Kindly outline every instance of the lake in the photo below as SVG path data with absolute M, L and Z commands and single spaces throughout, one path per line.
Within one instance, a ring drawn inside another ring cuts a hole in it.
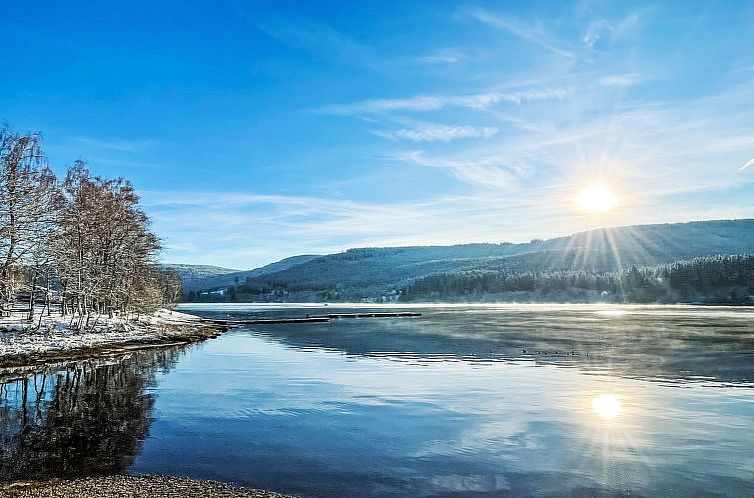
M 255 325 L 233 329 L 216 339 L 194 345 L 142 350 L 111 358 L 71 362 L 22 375 L 5 370 L 0 379 L 1 480 L 5 481 L 125 472 L 171 474 L 230 482 L 311 497 L 346 496 L 754 496 L 754 309 L 692 306 L 461 305 L 399 308 L 423 313 L 421 317 L 340 319 L 328 323 Z M 286 317 L 353 310 L 345 306 L 240 305 L 182 305 L 179 310 L 215 318 Z

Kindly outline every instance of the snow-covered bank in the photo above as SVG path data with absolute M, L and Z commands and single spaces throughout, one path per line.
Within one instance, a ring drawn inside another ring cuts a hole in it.
M 148 315 L 109 318 L 104 315 L 90 317 L 89 326 L 85 331 L 78 330 L 71 326 L 71 317 L 62 317 L 58 315 L 44 316 L 39 327 L 37 321 L 30 323 L 17 317 L 0 318 L 0 366 L 11 366 L 22 365 L 50 359 L 60 359 L 89 354 L 95 355 L 114 349 L 147 345 L 189 342 L 214 337 L 220 334 L 226 328 L 204 321 L 197 316 L 164 309 Z

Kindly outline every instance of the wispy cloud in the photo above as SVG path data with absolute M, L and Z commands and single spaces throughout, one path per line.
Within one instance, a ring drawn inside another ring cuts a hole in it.
M 393 141 L 404 140 L 409 140 L 415 142 L 432 142 L 436 141 L 447 142 L 454 140 L 466 138 L 490 138 L 498 132 L 498 128 L 492 127 L 456 126 L 438 125 L 428 125 L 412 129 L 405 128 L 392 131 L 373 131 L 374 134 Z
M 742 171 L 743 171 L 754 165 L 754 158 L 752 158 L 743 165 L 740 169 Z
M 463 56 L 459 50 L 447 49 L 420 55 L 406 53 L 406 50 L 398 50 L 390 53 L 362 42 L 352 36 L 337 30 L 325 23 L 311 19 L 274 19 L 256 24 L 257 28 L 268 35 L 291 47 L 316 56 L 329 62 L 344 65 L 362 67 L 381 72 L 395 71 L 401 68 L 455 64 L 461 60 Z
M 599 79 L 600 85 L 608 87 L 629 87 L 633 86 L 637 84 L 641 81 L 641 76 L 637 73 L 626 73 L 628 74 L 612 75 L 603 77 Z
M 617 40 L 625 36 L 639 24 L 640 15 L 634 11 L 622 19 L 615 22 L 611 22 L 605 19 L 598 19 L 590 22 L 582 37 L 583 44 L 592 49 L 601 37 L 602 38 L 606 32 L 611 40 Z
M 388 158 L 409 164 L 426 167 L 441 168 L 446 170 L 461 181 L 481 187 L 498 189 L 503 188 L 507 189 L 518 184 L 519 180 L 527 176 L 530 172 L 527 167 L 514 163 L 508 163 L 499 158 L 484 157 L 472 159 L 460 159 L 444 157 L 429 157 L 422 151 L 409 151 L 392 156 Z
M 541 25 L 529 26 L 505 17 L 495 15 L 483 9 L 471 9 L 468 12 L 471 17 L 491 27 L 504 30 L 524 40 L 537 45 L 563 57 L 570 58 L 576 57 L 571 50 L 564 48 L 565 44 L 546 31 Z
M 253 195 L 223 192 L 153 192 L 144 193 L 145 205 L 164 241 L 164 260 L 174 262 L 221 264 L 238 268 L 251 268 L 291 255 L 306 253 L 325 253 L 338 252 L 352 247 L 445 244 L 475 241 L 527 240 L 529 229 L 525 220 L 501 219 L 497 211 L 503 203 L 513 209 L 524 209 L 537 216 L 546 218 L 543 207 L 527 199 L 505 200 L 493 195 L 445 196 L 406 202 L 384 202 L 376 203 L 328 200 L 310 197 Z M 248 233 L 254 233 L 254 239 L 265 243 L 250 243 Z M 212 247 L 196 242 L 202 240 L 213 240 Z
M 441 245 L 475 242 L 524 242 L 534 237 L 559 236 L 594 227 L 595 220 L 577 215 L 563 215 L 573 211 L 573 185 L 563 185 L 552 188 L 528 188 L 524 190 L 490 190 L 472 195 L 442 196 L 407 202 L 379 202 L 327 201 L 311 197 L 262 196 L 256 197 L 241 193 L 213 192 L 151 192 L 147 195 L 147 209 L 164 241 L 163 261 L 201 264 L 219 264 L 236 268 L 253 268 L 291 255 L 334 253 L 353 247 L 375 247 L 415 245 Z M 655 204 L 648 202 L 640 209 L 630 209 L 631 223 L 653 223 L 710 218 L 709 210 L 698 204 L 667 202 L 660 213 Z M 721 205 L 715 215 L 735 217 L 750 216 L 752 211 Z M 599 221 L 611 225 L 623 219 L 619 216 Z M 199 198 L 206 202 L 186 203 L 183 198 Z M 154 196 L 160 197 L 159 207 L 148 202 Z
M 269 35 L 292 47 L 314 53 L 331 61 L 344 64 L 376 67 L 382 64 L 382 59 L 376 51 L 370 47 L 358 42 L 351 37 L 336 30 L 324 23 L 307 19 L 299 19 L 294 22 L 292 20 L 276 19 L 256 24 L 259 29 Z
M 607 21 L 603 19 L 599 19 L 591 22 L 588 26 L 582 37 L 583 44 L 590 48 L 593 47 L 600 37 L 604 29 L 608 27 Z
M 349 104 L 331 105 L 318 109 L 318 112 L 325 114 L 345 115 L 364 114 L 376 114 L 401 111 L 421 112 L 436 111 L 452 107 L 456 107 L 483 110 L 502 103 L 520 104 L 525 102 L 549 100 L 562 100 L 568 93 L 566 89 L 550 88 L 535 90 L 528 90 L 513 92 L 491 92 L 462 95 L 421 95 L 408 98 L 396 99 L 373 99 Z

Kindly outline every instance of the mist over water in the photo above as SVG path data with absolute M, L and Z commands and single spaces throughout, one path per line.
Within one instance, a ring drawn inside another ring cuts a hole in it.
M 118 472 L 175 474 L 226 481 L 309 496 L 754 496 L 754 310 L 749 308 L 505 305 L 414 307 L 424 314 L 417 318 L 341 319 L 327 323 L 256 325 L 235 329 L 219 338 L 189 347 L 144 351 L 97 362 L 75 362 L 33 374 L 5 371 L 0 400 L 3 446 L 2 480 Z M 185 305 L 180 309 L 210 317 L 294 316 L 349 310 L 345 307 L 224 305 Z M 40 396 L 42 374 L 48 379 Z

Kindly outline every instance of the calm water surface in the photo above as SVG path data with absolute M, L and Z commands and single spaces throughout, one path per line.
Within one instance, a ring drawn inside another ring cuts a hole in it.
M 120 472 L 174 474 L 225 481 L 309 496 L 754 496 L 754 308 L 542 306 L 424 307 L 420 318 L 343 319 L 324 324 L 248 326 L 201 344 L 141 351 L 106 359 L 73 362 L 26 372 L 0 371 L 0 437 L 2 441 L 1 480 L 10 480 Z M 212 317 L 294 316 L 347 310 L 339 307 L 183 305 L 182 310 Z

